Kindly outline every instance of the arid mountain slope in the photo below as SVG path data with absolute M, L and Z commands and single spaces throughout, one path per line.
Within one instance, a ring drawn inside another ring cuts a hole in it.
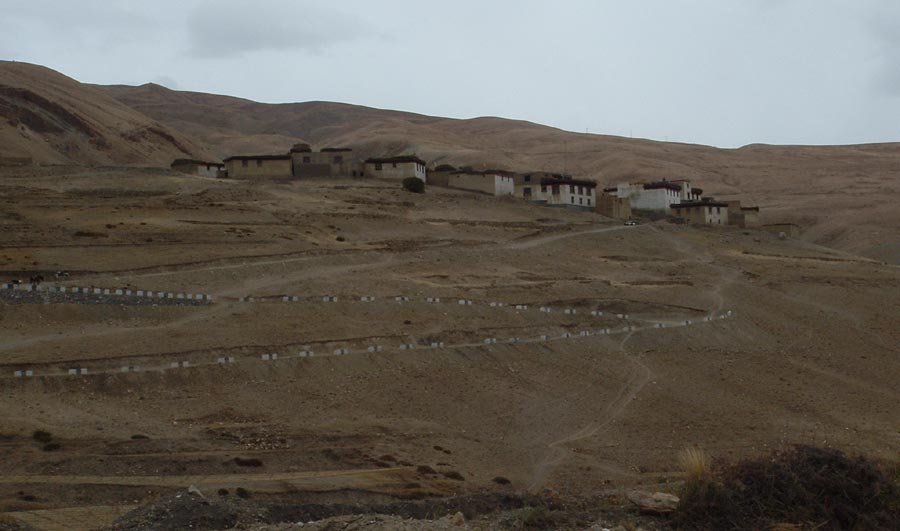
M 103 92 L 44 67 L 25 63 L 0 61 L 0 158 L 31 157 L 36 163 L 47 164 L 75 163 L 80 164 L 118 164 L 163 165 L 178 157 L 207 155 L 192 142 L 173 130 L 120 103 Z
M 176 91 L 150 84 L 137 87 L 121 86 L 99 87 L 118 100 L 190 136 L 221 157 L 240 152 L 280 152 L 301 139 L 320 146 L 352 145 L 361 156 L 415 152 L 430 162 L 525 170 L 539 169 L 568 172 L 609 184 L 623 179 L 690 178 L 712 195 L 723 198 L 739 198 L 763 208 L 763 222 L 796 222 L 804 228 L 804 239 L 881 260 L 900 262 L 900 144 L 841 146 L 784 146 L 752 145 L 737 149 L 720 149 L 706 146 L 574 133 L 532 123 L 498 118 L 448 119 L 334 103 L 263 104 L 231 97 Z

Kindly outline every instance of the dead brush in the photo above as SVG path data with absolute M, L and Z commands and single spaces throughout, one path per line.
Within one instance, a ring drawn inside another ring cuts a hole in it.
M 688 482 L 696 482 L 710 477 L 711 473 L 711 463 L 709 455 L 702 449 L 695 447 L 689 447 L 682 450 L 678 456 L 678 463 Z

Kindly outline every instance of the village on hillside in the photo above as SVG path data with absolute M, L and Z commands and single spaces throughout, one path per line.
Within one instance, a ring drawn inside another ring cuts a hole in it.
M 707 195 L 687 179 L 638 180 L 618 183 L 614 186 L 601 187 L 596 180 L 574 178 L 570 175 L 543 171 L 515 172 L 497 169 L 480 170 L 443 164 L 429 169 L 428 163 L 414 154 L 379 158 L 355 159 L 351 148 L 329 147 L 314 151 L 308 143 L 296 144 L 287 154 L 251 155 L 236 155 L 228 157 L 222 163 L 185 159 L 174 160 L 172 170 L 199 176 L 226 178 L 318 178 L 327 177 L 376 178 L 398 180 L 414 178 L 427 185 L 468 191 L 499 197 L 508 196 L 550 207 L 560 207 L 593 212 L 631 224 L 637 216 L 653 219 L 669 218 L 678 223 L 697 225 L 731 225 L 743 228 L 759 228 L 785 236 L 797 236 L 800 228 L 792 224 L 761 225 L 759 206 L 743 206 L 740 200 L 721 201 Z

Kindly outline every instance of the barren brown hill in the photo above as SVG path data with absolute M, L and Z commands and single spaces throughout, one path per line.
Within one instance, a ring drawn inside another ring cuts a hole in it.
M 180 134 L 118 102 L 101 91 L 41 66 L 16 62 L 0 61 L 0 159 L 30 158 L 38 164 L 111 164 L 166 165 L 177 157 L 209 155 Z
M 431 162 L 525 170 L 564 171 L 610 184 L 623 179 L 690 178 L 710 194 L 722 198 L 738 198 L 763 208 L 764 223 L 793 222 L 803 226 L 805 239 L 880 260 L 900 262 L 900 211 L 895 204 L 900 197 L 900 144 L 841 146 L 787 146 L 753 145 L 732 149 L 569 132 L 533 123 L 488 117 L 465 120 L 449 119 L 328 102 L 264 104 L 238 98 L 172 90 L 152 84 L 137 87 L 123 86 L 100 87 L 116 99 L 196 139 L 221 156 L 245 151 L 279 151 L 302 139 L 320 146 L 347 145 L 357 149 L 361 156 L 415 152 Z

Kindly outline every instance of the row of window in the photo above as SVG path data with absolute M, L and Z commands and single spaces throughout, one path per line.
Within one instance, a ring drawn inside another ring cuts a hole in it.
M 578 197 L 578 204 L 583 205 L 592 206 L 592 201 L 590 197 Z M 532 187 L 523 187 L 523 198 L 532 198 Z M 552 185 L 552 195 L 559 195 L 559 185 Z M 547 193 L 548 185 L 541 185 L 541 193 Z M 570 195 L 570 200 L 571 204 L 575 204 L 576 197 Z
M 426 167 L 423 165 L 416 163 L 416 171 L 424 173 L 426 171 Z M 383 168 L 383 164 L 381 163 L 375 163 L 375 170 L 380 172 Z M 393 168 L 397 168 L 397 163 L 391 163 Z

